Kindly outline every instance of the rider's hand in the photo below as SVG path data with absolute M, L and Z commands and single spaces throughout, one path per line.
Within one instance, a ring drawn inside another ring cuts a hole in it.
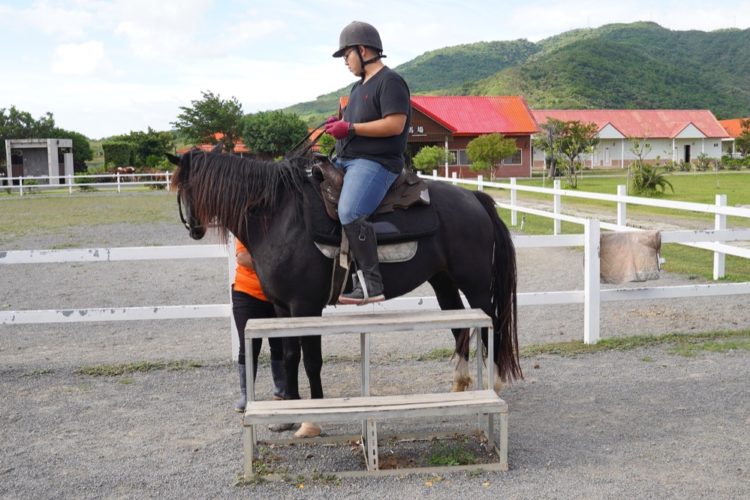
M 328 117 L 325 122 L 324 125 L 327 125 L 340 119 L 336 115 L 332 115 Z
M 350 132 L 350 123 L 346 121 L 342 120 L 336 120 L 325 125 L 325 132 L 331 135 L 338 140 L 342 139 L 348 136 Z

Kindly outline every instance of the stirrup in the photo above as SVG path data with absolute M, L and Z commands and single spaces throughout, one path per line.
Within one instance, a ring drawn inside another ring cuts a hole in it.
M 370 303 L 380 302 L 385 300 L 384 294 L 382 292 L 373 296 L 368 295 L 368 290 L 367 283 L 361 270 L 357 270 L 356 274 L 353 276 L 354 286 L 352 291 L 348 294 L 341 294 L 338 299 L 338 303 L 345 304 L 364 305 Z

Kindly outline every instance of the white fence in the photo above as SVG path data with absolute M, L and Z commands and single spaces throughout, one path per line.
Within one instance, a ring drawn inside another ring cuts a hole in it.
M 21 196 L 39 190 L 54 190 L 67 189 L 69 194 L 73 194 L 74 190 L 79 190 L 89 188 L 99 188 L 116 190 L 119 194 L 125 188 L 130 188 L 138 186 L 169 187 L 171 172 L 156 172 L 154 173 L 142 173 L 122 174 L 118 173 L 106 174 L 91 174 L 68 176 L 37 176 L 15 177 L 0 177 L 0 183 L 5 183 L 5 185 L 0 184 L 0 189 L 4 189 L 11 193 L 16 192 Z M 85 182 L 76 182 L 80 180 Z
M 511 204 L 498 203 L 499 207 L 511 210 L 511 225 L 517 225 L 517 213 L 521 212 L 552 218 L 555 222 L 555 234 L 547 236 L 516 235 L 513 239 L 517 249 L 553 247 L 584 246 L 584 290 L 527 292 L 518 294 L 519 306 L 563 304 L 584 304 L 584 343 L 596 343 L 599 339 L 601 302 L 750 294 L 750 282 L 660 287 L 610 289 L 602 290 L 599 281 L 599 242 L 601 229 L 624 230 L 639 230 L 626 225 L 626 207 L 628 203 L 715 214 L 715 228 L 707 230 L 662 231 L 662 241 L 666 243 L 681 243 L 714 251 L 714 279 L 724 275 L 723 258 L 727 254 L 750 258 L 750 250 L 724 244 L 728 241 L 750 240 L 750 229 L 727 229 L 726 216 L 750 218 L 750 209 L 727 207 L 725 195 L 717 196 L 717 205 L 646 199 L 624 195 L 620 187 L 617 196 L 561 190 L 558 183 L 553 189 L 519 186 L 513 179 L 508 183 L 486 183 L 480 178 L 475 181 L 461 180 L 461 184 L 476 184 L 481 189 L 488 187 L 510 190 Z M 172 247 L 138 247 L 82 249 L 14 251 L 0 252 L 0 265 L 61 262 L 92 262 L 134 260 L 182 259 L 215 257 L 227 259 L 229 285 L 234 280 L 234 252 L 221 245 L 191 245 Z M 0 311 L 0 324 L 25 324 L 59 322 L 116 321 L 228 317 L 231 325 L 231 304 L 203 304 L 195 305 L 43 310 Z M 617 224 L 602 223 L 598 220 L 562 214 L 562 196 L 611 201 L 617 205 Z M 427 297 L 404 297 L 362 307 L 352 306 L 327 307 L 324 314 L 393 310 L 438 309 L 435 296 Z M 553 212 L 517 206 L 516 191 L 527 191 L 547 194 L 553 197 Z M 582 234 L 561 234 L 559 221 L 579 224 L 584 228 Z M 233 352 L 237 353 L 236 336 L 232 334 Z M 458 182 L 455 178 L 446 181 Z

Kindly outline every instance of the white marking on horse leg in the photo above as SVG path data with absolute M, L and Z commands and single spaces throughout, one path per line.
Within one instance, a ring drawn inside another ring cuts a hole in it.
M 322 429 L 318 424 L 310 422 L 303 422 L 300 427 L 295 433 L 294 436 L 297 438 L 308 438 L 317 437 L 321 435 Z
M 503 382 L 500 376 L 499 372 L 500 372 L 499 368 L 496 364 L 495 366 L 494 381 L 494 390 L 499 396 L 503 388 Z
M 452 392 L 462 392 L 468 389 L 471 385 L 474 382 L 469 374 L 468 361 L 461 356 L 459 356 L 454 370 L 454 374 Z

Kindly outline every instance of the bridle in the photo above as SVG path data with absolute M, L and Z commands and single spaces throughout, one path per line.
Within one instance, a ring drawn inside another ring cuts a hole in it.
M 179 212 L 180 219 L 184 226 L 187 230 L 191 231 L 192 229 L 190 225 L 186 220 L 183 214 L 181 199 L 181 194 L 180 190 L 178 190 L 177 195 L 178 212 Z

